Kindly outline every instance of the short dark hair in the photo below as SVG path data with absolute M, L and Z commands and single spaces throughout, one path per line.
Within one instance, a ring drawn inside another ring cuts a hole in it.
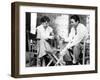
M 47 22 L 45 21 L 49 22 L 50 22 L 50 21 L 49 17 L 45 16 L 44 16 L 39 20 L 42 22 Z
M 78 21 L 80 24 L 80 19 L 78 15 L 73 15 L 69 18 L 72 19 L 74 19 L 76 23 Z

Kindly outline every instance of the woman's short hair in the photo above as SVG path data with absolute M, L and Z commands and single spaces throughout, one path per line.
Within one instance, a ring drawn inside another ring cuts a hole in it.
M 73 15 L 69 18 L 72 19 L 74 19 L 76 23 L 78 21 L 80 24 L 80 19 L 78 15 Z
M 47 22 L 45 21 L 49 22 L 50 22 L 50 21 L 49 17 L 45 16 L 44 16 L 39 20 L 42 22 Z

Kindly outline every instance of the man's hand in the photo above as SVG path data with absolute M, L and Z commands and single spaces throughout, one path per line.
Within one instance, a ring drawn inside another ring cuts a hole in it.
M 61 50 L 60 55 L 62 56 L 66 54 L 66 48 L 67 50 L 66 46 L 65 48 Z
M 54 39 L 54 36 L 49 36 L 49 39 Z

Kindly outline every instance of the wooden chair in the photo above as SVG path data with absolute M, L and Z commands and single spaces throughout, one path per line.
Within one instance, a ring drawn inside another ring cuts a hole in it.
M 85 40 L 83 46 L 83 52 L 82 50 L 83 56 L 83 63 L 82 61 L 83 65 L 85 64 L 89 64 L 90 60 L 89 62 L 90 58 L 89 51 L 89 47 L 90 43 L 88 42 L 86 41 L 88 40 Z
M 41 40 L 39 39 L 38 38 L 37 40 L 36 35 L 31 34 L 28 30 L 27 32 L 27 36 L 28 44 L 28 53 L 27 53 L 29 56 L 29 66 L 33 66 L 34 63 L 36 64 L 34 66 L 38 66 L 38 51 L 39 49 L 37 47 L 37 41 Z M 34 61 L 34 60 L 35 60 L 36 61 Z
M 90 62 L 90 51 L 89 53 L 90 49 L 90 38 L 88 36 L 86 39 L 85 37 L 82 43 L 81 41 L 81 46 L 82 58 L 82 64 L 84 65 L 85 64 L 89 64 Z

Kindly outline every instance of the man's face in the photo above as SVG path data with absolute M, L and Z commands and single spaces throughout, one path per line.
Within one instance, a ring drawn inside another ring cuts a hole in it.
M 77 22 L 73 19 L 70 20 L 70 25 L 74 27 L 76 27 L 78 24 L 78 20 Z
M 49 24 L 47 21 L 42 23 L 45 28 L 50 25 Z

